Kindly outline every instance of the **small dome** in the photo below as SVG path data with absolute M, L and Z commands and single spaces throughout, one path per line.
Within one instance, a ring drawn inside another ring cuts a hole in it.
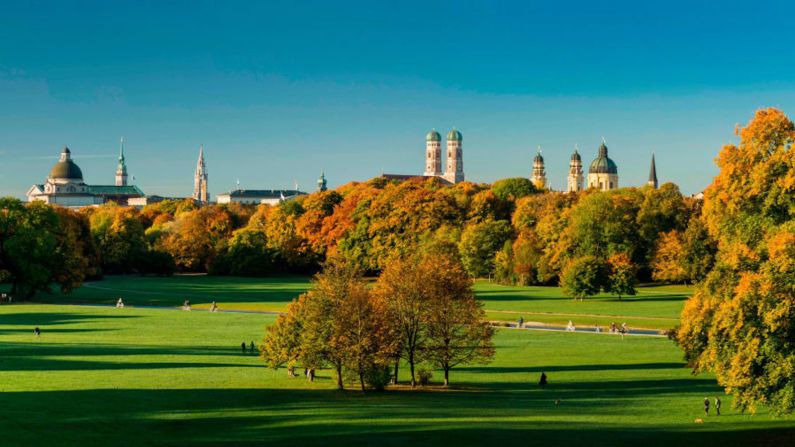
M 450 141 L 462 141 L 462 134 L 454 128 L 447 134 L 447 140 Z
M 426 141 L 441 141 L 441 135 L 434 129 L 427 133 L 426 137 Z
M 575 150 L 571 157 L 571 161 L 581 161 L 581 157 L 577 150 Z
M 534 162 L 538 162 L 543 163 L 544 161 L 544 160 L 540 152 L 538 152 L 536 156 L 534 158 Z
M 602 143 L 599 149 L 599 156 L 595 159 L 594 159 L 589 168 L 589 173 L 593 174 L 598 173 L 617 174 L 617 166 L 613 160 L 608 157 L 608 152 L 606 144 Z
M 54 179 L 62 179 L 83 180 L 82 170 L 71 160 L 70 156 L 71 152 L 68 147 L 65 147 L 62 152 L 60 161 L 54 165 L 49 174 L 49 178 Z

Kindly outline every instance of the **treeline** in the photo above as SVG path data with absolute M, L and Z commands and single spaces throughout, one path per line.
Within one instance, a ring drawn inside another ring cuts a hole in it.
M 416 386 L 418 374 L 423 385 L 432 378 L 428 370 L 416 371 L 418 365 L 424 364 L 443 371 L 443 385 L 448 386 L 451 370 L 458 365 L 489 362 L 495 351 L 492 341 L 493 329 L 485 320 L 485 313 L 472 290 L 472 281 L 457 258 L 447 250 L 438 251 L 391 259 L 373 288 L 364 280 L 358 268 L 339 258 L 334 258 L 326 262 L 323 271 L 317 275 L 312 290 L 302 295 L 290 304 L 286 313 L 279 316 L 275 324 L 267 327 L 260 354 L 268 366 L 275 368 L 286 366 L 289 374 L 294 377 L 296 367 L 303 367 L 308 380 L 313 380 L 315 369 L 330 368 L 335 371 L 337 387 L 342 390 L 346 381 L 358 381 L 363 392 L 367 388 L 382 389 L 391 383 L 398 384 L 400 359 L 408 363 L 411 387 Z
M 60 284 L 66 292 L 87 277 L 129 273 L 167 275 L 177 272 L 206 272 L 217 275 L 260 276 L 287 273 L 314 273 L 327 258 L 339 258 L 372 276 L 382 271 L 393 257 L 448 247 L 473 277 L 490 277 L 505 284 L 563 284 L 572 296 L 583 297 L 602 290 L 631 295 L 636 281 L 696 282 L 704 277 L 713 263 L 715 247 L 700 218 L 700 201 L 684 197 L 675 185 L 668 183 L 659 188 L 625 188 L 609 192 L 588 191 L 573 195 L 538 190 L 525 178 L 504 179 L 491 185 L 464 183 L 449 187 L 434 179 L 397 182 L 378 178 L 362 183 L 352 182 L 333 191 L 319 192 L 273 206 L 231 204 L 198 206 L 192 201 L 165 201 L 138 209 L 111 204 L 73 211 L 4 199 L 2 206 L 8 216 L 25 215 L 0 233 L 0 254 L 3 276 L 26 294 L 47 289 L 47 284 Z M 39 262 L 36 253 L 53 253 L 58 242 L 68 263 L 49 256 Z M 34 239 L 25 242 L 36 246 L 18 251 L 9 239 L 18 240 L 26 234 Z M 67 236 L 63 228 L 72 228 Z

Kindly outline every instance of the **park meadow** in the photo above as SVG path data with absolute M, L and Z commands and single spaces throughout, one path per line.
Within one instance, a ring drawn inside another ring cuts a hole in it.
M 139 209 L 111 204 L 77 210 L 0 198 L 0 268 L 4 298 L 0 308 L 0 437 L 5 445 L 205 445 L 254 443 L 312 445 L 475 445 L 513 443 L 616 445 L 786 445 L 795 435 L 793 292 L 795 277 L 795 125 L 778 109 L 764 109 L 737 132 L 741 143 L 724 146 L 717 158 L 720 172 L 702 198 L 683 196 L 675 184 L 564 194 L 535 187 L 528 179 L 505 179 L 490 185 L 464 182 L 453 187 L 434 181 L 394 181 L 378 178 L 270 206 L 198 205 L 190 201 L 166 201 Z

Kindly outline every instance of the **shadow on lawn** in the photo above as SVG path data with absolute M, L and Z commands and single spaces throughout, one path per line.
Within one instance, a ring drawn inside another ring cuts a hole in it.
M 546 366 L 510 367 L 488 366 L 479 367 L 475 366 L 455 368 L 455 371 L 485 373 L 495 374 L 506 373 L 539 373 L 544 372 L 548 373 L 570 371 L 594 371 L 617 370 L 638 370 L 661 369 L 683 368 L 687 365 L 683 362 L 662 362 L 658 363 L 611 364 L 556 365 Z
M 17 325 L 30 326 L 31 330 L 36 326 L 47 326 L 82 323 L 101 320 L 120 319 L 139 318 L 138 316 L 132 315 L 95 315 L 83 313 L 34 312 L 19 312 L 17 313 L 6 313 L 0 314 L 0 326 L 9 325 Z
M 460 392 L 394 392 L 362 394 L 327 390 L 240 389 L 197 389 L 173 390 L 128 389 L 4 393 L 5 404 L 0 411 L 0 428 L 11 445 L 31 443 L 57 445 L 91 443 L 99 445 L 129 445 L 132 439 L 138 445 L 250 445 L 257 442 L 278 445 L 439 445 L 452 446 L 525 444 L 551 446 L 566 444 L 596 446 L 642 445 L 646 447 L 680 445 L 716 446 L 745 445 L 785 445 L 795 434 L 795 428 L 785 421 L 767 422 L 766 430 L 755 430 L 759 425 L 747 420 L 707 418 L 707 423 L 696 427 L 688 414 L 682 421 L 640 422 L 636 419 L 622 419 L 628 410 L 620 404 L 621 396 L 601 395 L 617 404 L 600 406 L 566 397 L 558 407 L 546 391 L 510 393 L 497 390 L 486 393 Z M 46 430 L 40 430 L 41 419 L 46 421 Z M 699 416 L 697 401 L 692 416 Z
M 261 364 L 197 361 L 151 362 L 137 362 L 133 356 L 129 361 L 125 356 L 157 355 L 178 356 L 195 356 L 208 357 L 225 356 L 239 358 L 256 358 L 256 354 L 241 354 L 239 348 L 195 347 L 175 348 L 171 346 L 141 346 L 113 345 L 85 345 L 18 343 L 3 343 L 0 361 L 0 371 L 36 371 L 123 370 L 186 368 L 217 367 L 262 367 Z M 118 357 L 121 361 L 95 360 L 103 357 Z M 78 360 L 63 357 L 89 357 Z

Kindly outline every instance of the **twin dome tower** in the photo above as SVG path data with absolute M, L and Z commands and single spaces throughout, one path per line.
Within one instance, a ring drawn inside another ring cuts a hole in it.
M 453 184 L 464 181 L 463 161 L 462 152 L 462 134 L 454 128 L 447 133 L 447 142 L 446 165 L 444 172 L 442 172 L 442 166 L 441 135 L 434 129 L 427 133 L 426 138 L 426 165 L 424 176 L 429 177 L 439 177 Z

